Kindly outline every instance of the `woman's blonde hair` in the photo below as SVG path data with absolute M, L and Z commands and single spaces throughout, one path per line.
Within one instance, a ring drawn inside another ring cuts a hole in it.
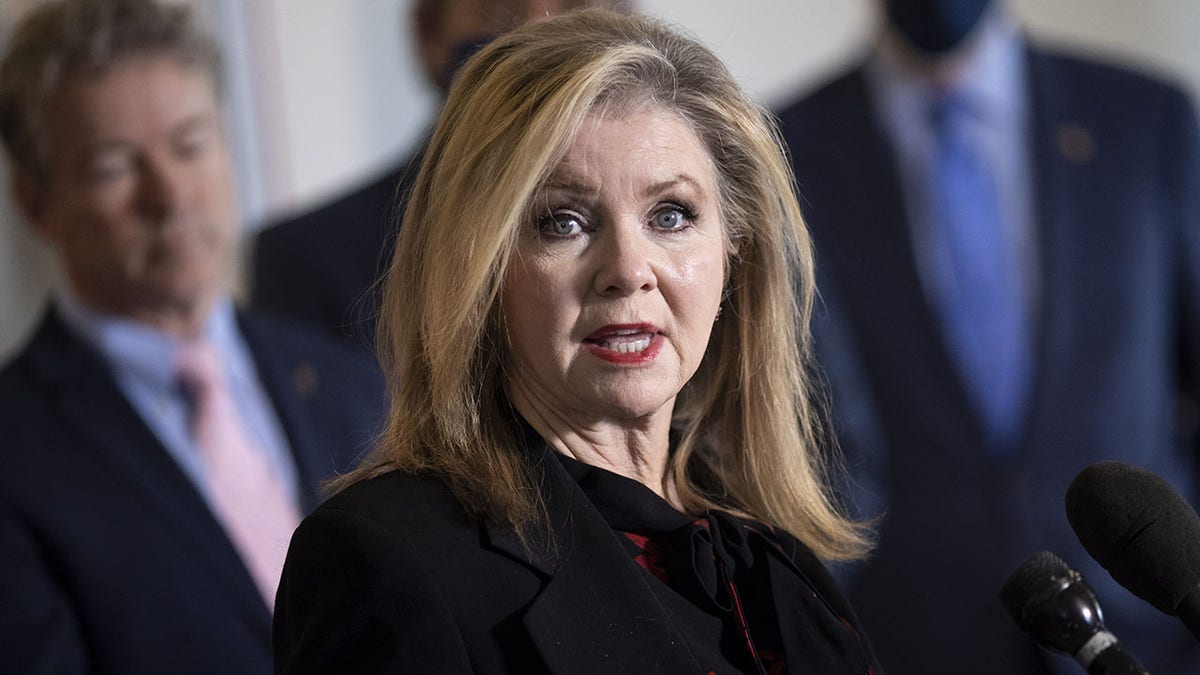
M 394 469 L 432 472 L 442 477 L 471 516 L 510 525 L 523 538 L 546 517 L 532 461 L 521 448 L 521 425 L 505 396 L 506 335 L 499 297 L 521 227 L 530 227 L 531 199 L 565 153 L 586 116 L 649 103 L 674 112 L 690 123 L 714 160 L 730 251 L 722 313 L 701 366 L 678 399 L 673 419 L 679 440 L 671 454 L 667 473 L 684 507 L 693 513 L 722 508 L 786 529 L 827 560 L 858 558 L 866 549 L 864 529 L 839 513 L 829 491 L 829 451 L 820 444 L 806 373 L 810 351 L 808 325 L 814 286 L 811 246 L 795 196 L 792 175 L 774 125 L 707 48 L 654 20 L 590 9 L 530 25 L 498 39 L 467 62 L 450 92 L 409 200 L 383 296 L 378 346 L 393 397 L 389 420 L 375 453 L 343 484 Z

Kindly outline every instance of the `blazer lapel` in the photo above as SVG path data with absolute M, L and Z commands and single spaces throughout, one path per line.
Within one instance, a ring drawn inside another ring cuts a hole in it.
M 550 671 L 560 673 L 589 673 L 646 672 L 649 666 L 656 672 L 701 674 L 706 672 L 692 655 L 633 560 L 627 554 L 611 528 L 547 448 L 543 467 L 542 487 L 558 552 L 555 556 L 543 542 L 536 543 L 528 554 L 512 532 L 501 526 L 488 526 L 485 535 L 490 545 L 549 577 L 524 616 L 524 624 Z
M 801 170 L 827 203 L 810 205 L 812 227 L 818 248 L 818 266 L 830 259 L 827 277 L 835 284 L 837 297 L 845 304 L 877 396 L 895 399 L 881 401 L 882 409 L 905 412 L 891 417 L 890 423 L 912 424 L 926 431 L 944 429 L 947 442 L 961 450 L 961 438 L 976 438 L 982 447 L 984 431 L 945 346 L 936 314 L 926 299 L 913 255 L 913 244 L 893 148 L 876 121 L 865 78 L 860 68 L 838 84 L 827 107 L 840 113 L 826 116 L 832 129 L 809 141 L 820 149 L 813 158 L 796 157 Z M 816 162 L 817 166 L 804 168 L 805 161 Z
M 317 440 L 320 436 L 313 422 L 313 413 L 310 400 L 320 388 L 319 371 L 314 364 L 294 354 L 280 340 L 272 340 L 268 330 L 258 321 L 239 313 L 238 323 L 253 356 L 261 384 L 265 389 L 285 432 L 296 463 L 300 487 L 301 513 L 309 513 L 320 502 L 321 482 L 336 472 L 329 452 L 323 452 Z
M 775 615 L 789 672 L 798 674 L 810 671 L 818 665 L 822 674 L 844 673 L 855 675 L 869 674 L 874 657 L 866 640 L 857 630 L 852 611 L 846 603 L 826 596 L 821 589 L 836 589 L 836 582 L 823 570 L 813 570 L 818 578 L 810 578 L 796 561 L 796 551 L 785 551 L 783 543 L 767 542 L 763 545 L 766 576 L 769 580 Z M 820 565 L 816 558 L 807 553 L 812 565 Z M 824 624 L 825 628 L 814 628 L 814 620 L 817 626 Z
M 163 447 L 117 386 L 101 357 L 74 338 L 53 312 L 43 322 L 33 343 L 33 367 L 46 384 L 62 414 L 62 423 L 74 430 L 79 439 L 80 451 L 94 453 L 97 459 L 112 466 L 126 489 L 142 495 L 147 503 L 146 511 L 159 519 L 163 537 L 173 537 L 189 549 L 197 562 L 197 566 L 222 577 L 222 585 L 231 589 L 230 597 L 238 597 L 248 624 L 269 639 L 269 614 L 240 558 L 201 495 Z
M 1082 268 L 1085 260 L 1094 260 L 1102 266 L 1106 257 L 1090 249 L 1106 214 L 1087 214 L 1089 205 L 1099 202 L 1105 188 L 1088 179 L 1087 166 L 1095 149 L 1091 129 L 1064 105 L 1052 64 L 1047 56 L 1034 49 L 1027 49 L 1029 88 L 1031 111 L 1031 153 L 1034 175 L 1039 272 L 1039 304 L 1035 346 L 1036 365 L 1034 386 L 1030 401 L 1032 432 L 1061 423 L 1061 419 L 1037 418 L 1037 411 L 1056 411 L 1056 406 L 1044 404 L 1047 396 L 1054 396 L 1052 384 L 1065 365 L 1076 362 L 1055 345 L 1069 345 L 1070 353 L 1079 348 L 1078 327 L 1090 324 L 1079 312 L 1106 301 L 1091 297 L 1095 291 L 1088 279 L 1089 272 Z M 1059 381 L 1077 382 L 1077 375 L 1072 374 Z

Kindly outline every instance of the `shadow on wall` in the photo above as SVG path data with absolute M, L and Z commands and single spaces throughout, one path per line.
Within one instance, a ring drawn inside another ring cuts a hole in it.
M 33 329 L 57 271 L 52 251 L 26 224 L 9 194 L 10 175 L 7 159 L 0 159 L 0 364 L 6 362 L 25 338 Z M 16 19 L 35 4 L 37 0 L 5 0 L 0 6 L 0 46 L 6 45 L 9 32 Z
M 0 363 L 6 362 L 33 329 L 56 275 L 56 267 L 51 249 L 28 228 L 6 192 L 0 202 L 0 290 Z M 4 185 L 8 185 L 8 170 L 6 165 L 2 172 Z

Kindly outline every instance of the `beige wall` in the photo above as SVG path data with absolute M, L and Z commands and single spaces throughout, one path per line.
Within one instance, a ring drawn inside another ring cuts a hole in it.
M 314 204 L 377 171 L 407 151 L 431 116 L 437 100 L 423 82 L 407 41 L 408 0 L 191 0 L 208 7 L 239 59 L 234 65 L 234 128 L 248 149 L 240 166 L 247 218 L 252 229 L 265 213 L 285 213 Z M 779 103 L 806 88 L 863 49 L 875 23 L 874 0 L 636 0 L 641 9 L 685 27 L 718 52 L 746 87 L 768 104 Z M 1011 0 L 1014 11 L 1038 38 L 1087 47 L 1171 75 L 1200 97 L 1200 3 L 1196 0 Z M 6 198 L 0 203 L 0 360 L 26 334 L 50 282 L 49 256 L 19 224 Z M 0 5 L 0 31 L 20 6 L 34 0 L 5 0 Z

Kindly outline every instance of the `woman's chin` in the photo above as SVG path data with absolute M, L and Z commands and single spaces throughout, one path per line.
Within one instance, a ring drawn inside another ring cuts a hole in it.
M 648 392 L 643 392 L 638 394 L 617 393 L 597 404 L 594 409 L 598 414 L 599 419 L 627 423 L 634 423 L 652 419 L 660 414 L 665 414 L 669 418 L 672 412 L 675 398 L 674 393 L 668 396 L 660 393 L 652 394 Z

